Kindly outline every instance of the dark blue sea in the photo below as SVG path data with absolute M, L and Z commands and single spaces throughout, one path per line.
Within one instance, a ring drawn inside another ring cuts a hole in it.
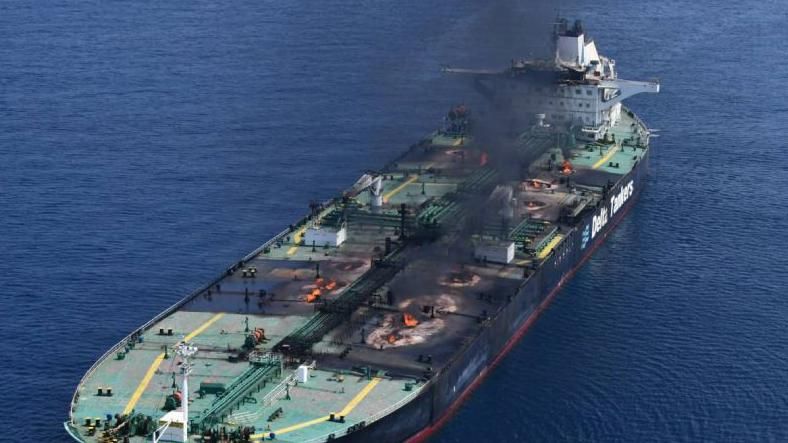
M 62 427 L 73 391 L 82 374 L 112 344 L 303 214 L 310 200 L 331 197 L 367 169 L 376 169 L 439 124 L 449 105 L 473 100 L 471 88 L 439 74 L 440 65 L 501 66 L 534 50 L 534 22 L 550 23 L 556 13 L 583 20 L 603 53 L 616 59 L 623 79 L 661 78 L 663 93 L 633 98 L 628 104 L 662 135 L 654 140 L 650 183 L 637 206 L 518 345 L 433 442 L 510 441 L 733 442 L 788 441 L 788 121 L 787 4 L 782 0 L 722 2 L 596 0 L 535 5 L 512 1 L 293 1 L 3 0 L 0 11 L 0 441 L 68 442 Z

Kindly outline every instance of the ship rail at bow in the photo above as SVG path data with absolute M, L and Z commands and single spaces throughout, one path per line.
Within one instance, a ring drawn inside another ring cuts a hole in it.
M 410 402 L 422 392 L 429 385 L 425 385 L 420 389 L 414 390 L 411 394 L 397 401 L 388 407 L 374 414 L 365 420 L 367 426 L 379 421 L 388 416 Z M 350 426 L 331 432 L 328 432 L 322 435 L 300 442 L 301 443 L 323 443 L 331 440 L 328 440 L 331 435 L 338 435 L 340 436 L 346 433 Z
M 123 424 L 162 420 L 162 408 L 178 413 L 177 360 L 160 369 L 165 351 L 186 341 L 200 349 L 191 385 L 201 388 L 182 414 L 193 437 L 239 441 L 237 434 L 246 432 L 245 440 L 277 439 L 313 443 L 336 439 L 344 442 L 399 441 L 439 426 L 520 337 L 575 270 L 623 216 L 640 190 L 642 167 L 648 161 L 648 133 L 640 119 L 616 100 L 616 89 L 630 88 L 620 94 L 636 93 L 640 83 L 615 80 L 614 61 L 598 56 L 590 41 L 587 48 L 565 57 L 568 67 L 513 62 L 511 71 L 484 80 L 508 93 L 531 94 L 529 79 L 555 79 L 555 87 L 537 90 L 550 106 L 513 136 L 506 154 L 488 149 L 471 131 L 470 109 L 458 104 L 448 113 L 448 124 L 412 147 L 382 170 L 365 173 L 354 186 L 324 204 L 310 203 L 311 214 L 245 256 L 218 278 L 171 306 L 111 348 L 83 377 L 72 401 L 68 433 L 79 441 L 96 442 L 118 437 L 141 443 L 153 431 L 147 426 L 115 432 Z M 570 43 L 584 44 L 580 25 L 560 36 Z M 500 174 L 501 159 L 519 165 L 519 174 Z M 263 352 L 276 354 L 278 365 L 253 358 Z M 285 375 L 285 367 L 296 370 L 297 384 Z M 124 411 L 113 418 L 99 419 L 105 411 Z M 659 84 L 648 84 L 642 92 L 657 92 Z M 101 392 L 111 386 L 110 396 Z
M 213 279 L 207 284 L 202 285 L 192 291 L 188 295 L 169 307 L 129 334 L 115 344 L 93 363 L 80 380 L 70 402 L 69 421 L 64 423 L 69 434 L 79 441 L 83 441 L 82 439 L 75 437 L 73 432 L 69 429 L 69 425 L 75 425 L 73 414 L 76 405 L 79 399 L 79 393 L 86 380 L 90 378 L 103 361 L 118 351 L 126 344 L 137 334 L 148 329 L 158 322 L 174 313 L 190 301 L 215 285 L 223 279 L 227 270 L 231 269 L 238 263 L 234 263 L 226 268 L 224 272 Z M 245 256 L 242 260 L 247 261 L 261 253 L 266 248 L 270 247 L 277 241 L 283 238 L 291 232 L 289 228 L 280 232 L 270 239 Z

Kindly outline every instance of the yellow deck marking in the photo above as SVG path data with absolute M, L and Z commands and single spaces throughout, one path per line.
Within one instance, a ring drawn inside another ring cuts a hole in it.
M 164 359 L 165 353 L 160 353 L 148 369 L 139 385 L 132 395 L 123 412 L 123 415 L 129 414 L 134 408 L 156 372 Z
M 278 435 L 291 432 L 326 421 L 331 417 L 325 416 L 319 418 L 297 424 L 292 426 L 277 430 L 273 431 L 276 435 Z M 263 436 L 263 433 L 258 435 Z
M 610 159 L 619 150 L 619 146 L 618 145 L 614 145 L 614 147 L 610 148 L 604 157 L 603 157 L 592 166 L 592 169 L 597 169 L 600 167 Z
M 160 353 L 155 359 L 148 369 L 140 383 L 132 395 L 124 409 L 123 414 L 128 414 L 133 410 L 155 374 L 164 359 L 165 353 Z M 224 313 L 220 313 L 215 315 L 184 338 L 184 342 L 190 341 L 199 335 L 219 319 L 224 316 Z
M 224 316 L 224 313 L 218 313 L 212 317 L 207 321 L 199 327 L 185 337 L 183 341 L 186 342 L 192 340 L 203 332 L 214 323 Z
M 374 378 L 338 413 L 335 413 L 336 416 L 347 416 L 375 387 L 382 379 L 378 378 Z M 326 415 L 315 419 L 300 423 L 282 429 L 271 431 L 276 435 L 284 434 L 327 421 L 329 420 L 330 416 Z M 259 439 L 265 437 L 268 433 L 259 433 L 250 436 L 253 439 Z
M 414 175 L 394 189 L 389 192 L 390 193 L 384 194 L 383 198 L 384 202 L 388 202 L 391 197 L 397 194 L 403 190 L 407 186 L 419 179 L 419 175 Z
M 376 378 L 371 381 L 346 405 L 344 409 L 337 414 L 347 416 L 375 387 L 381 380 L 380 378 Z
M 563 239 L 562 235 L 558 234 L 546 245 L 538 255 L 538 259 L 544 259 L 557 245 Z
M 288 249 L 287 254 L 288 255 L 292 255 L 298 250 L 298 246 L 297 246 L 300 242 L 302 236 L 306 229 L 306 225 L 304 227 L 298 230 L 293 237 L 296 246 L 293 246 Z

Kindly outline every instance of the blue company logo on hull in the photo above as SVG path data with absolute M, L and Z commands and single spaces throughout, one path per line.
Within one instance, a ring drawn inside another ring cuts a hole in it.
M 618 193 L 610 197 L 609 204 L 601 208 L 597 214 L 593 216 L 591 226 L 591 232 L 590 239 L 595 238 L 598 233 L 606 226 L 609 221 L 623 206 L 634 193 L 634 181 L 630 179 L 630 182 L 620 188 Z
M 586 225 L 583 231 L 581 241 L 581 249 L 585 249 L 588 243 L 591 238 L 591 225 Z

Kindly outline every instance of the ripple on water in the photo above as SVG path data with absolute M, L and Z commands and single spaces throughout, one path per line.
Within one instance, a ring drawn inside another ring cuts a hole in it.
M 0 247 L 4 253 L 0 265 L 0 368 L 5 382 L 0 410 L 0 430 L 21 429 L 19 438 L 6 432 L 4 440 L 66 442 L 61 426 L 76 381 L 107 347 L 304 212 L 306 202 L 331 196 L 356 178 L 359 171 L 376 168 L 437 123 L 448 105 L 467 99 L 466 86 L 450 83 L 434 69 L 441 64 L 480 66 L 507 60 L 523 50 L 522 27 L 514 14 L 504 21 L 519 31 L 508 35 L 486 21 L 504 6 L 491 12 L 477 2 L 370 2 L 282 3 L 239 1 L 229 8 L 202 1 L 176 5 L 160 2 L 70 3 L 9 0 L 0 15 L 0 56 L 3 60 L 0 103 Z M 566 0 L 561 12 L 583 18 L 603 51 L 618 60 L 622 78 L 662 77 L 662 94 L 631 99 L 631 106 L 661 133 L 654 143 L 651 181 L 637 206 L 532 329 L 434 441 L 788 441 L 788 365 L 786 285 L 788 158 L 785 154 L 784 53 L 785 28 L 781 1 L 747 1 L 713 5 L 669 0 L 649 3 L 600 0 L 593 5 Z

